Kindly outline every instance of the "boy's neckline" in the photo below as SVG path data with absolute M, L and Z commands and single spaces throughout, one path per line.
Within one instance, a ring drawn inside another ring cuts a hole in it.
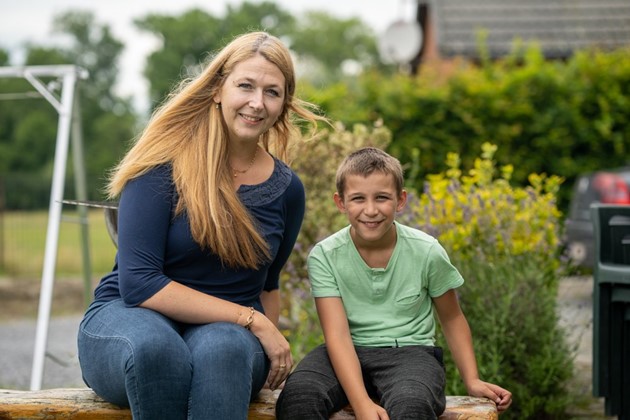
M 360 257 L 369 269 L 379 269 L 386 270 L 394 254 L 398 241 L 397 223 L 394 223 L 392 227 L 395 234 L 394 237 L 393 242 L 387 245 L 387 247 L 360 247 L 356 242 L 353 236 L 351 226 L 348 232 L 355 248 Z

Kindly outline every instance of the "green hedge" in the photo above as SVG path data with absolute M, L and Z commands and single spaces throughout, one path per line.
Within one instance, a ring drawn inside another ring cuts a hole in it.
M 559 193 L 560 209 L 566 208 L 572 182 L 578 174 L 588 171 L 625 165 L 630 147 L 630 65 L 630 51 L 626 49 L 610 52 L 593 50 L 579 52 L 566 61 L 545 61 L 537 46 L 520 49 L 504 60 L 476 66 L 458 59 L 450 63 L 425 64 L 416 78 L 400 75 L 394 76 L 372 73 L 362 75 L 358 82 L 314 87 L 303 86 L 303 95 L 322 106 L 329 116 L 350 126 L 356 123 L 369 124 L 380 121 L 393 132 L 389 151 L 405 163 L 412 164 L 415 155 L 420 169 L 411 181 L 420 186 L 425 175 L 445 170 L 444 163 L 448 152 L 458 152 L 464 164 L 471 165 L 482 143 L 489 141 L 498 146 L 497 162 L 514 164 L 513 182 L 525 186 L 529 173 L 543 173 L 559 175 L 567 180 Z
M 460 302 L 472 330 L 481 378 L 509 389 L 514 395 L 514 404 L 501 418 L 562 418 L 574 396 L 570 395 L 567 385 L 572 376 L 573 354 L 559 325 L 556 304 L 561 267 L 558 252 L 560 239 L 556 195 L 560 182 L 559 177 L 530 174 L 527 187 L 513 187 L 510 182 L 513 169 L 511 165 L 497 168 L 494 157 L 498 151 L 496 146 L 485 142 L 480 155 L 467 170 L 462 169 L 458 154 L 447 154 L 446 171 L 428 176 L 424 189 L 418 200 L 411 203 L 404 216 L 407 222 L 438 238 L 465 279 L 465 283 L 458 291 Z M 449 352 L 445 352 L 445 365 L 447 369 L 447 393 L 453 395 L 467 394 Z M 446 348 L 444 337 L 439 333 L 438 342 Z

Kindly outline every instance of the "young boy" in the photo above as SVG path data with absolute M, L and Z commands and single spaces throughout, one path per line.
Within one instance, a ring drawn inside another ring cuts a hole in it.
M 395 216 L 406 204 L 407 194 L 403 187 L 403 172 L 399 161 L 381 150 L 367 147 L 348 155 L 338 169 L 334 201 L 340 211 L 347 215 L 350 225 L 317 244 L 308 257 L 308 268 L 317 310 L 326 342 L 308 354 L 288 378 L 276 407 L 278 419 L 327 419 L 350 402 L 357 419 L 435 419 L 445 410 L 445 377 L 441 349 L 435 346 L 434 307 L 459 371 L 470 395 L 490 398 L 502 412 L 511 404 L 511 392 L 479 379 L 469 326 L 460 308 L 454 289 L 462 285 L 463 280 L 436 239 L 420 231 L 395 222 Z

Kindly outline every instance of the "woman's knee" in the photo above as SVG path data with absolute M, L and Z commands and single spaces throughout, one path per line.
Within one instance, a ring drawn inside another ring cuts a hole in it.
M 138 369 L 153 369 L 158 366 L 161 372 L 179 372 L 183 374 L 192 370 L 192 361 L 190 353 L 184 341 L 178 336 L 166 337 L 158 332 L 155 334 L 149 334 L 134 338 L 129 343 L 131 350 L 129 359 L 126 368 L 129 369 L 131 362 Z
M 105 306 L 87 322 L 82 323 L 78 337 L 79 357 L 84 375 L 90 383 L 100 378 L 107 382 L 115 382 L 120 387 L 130 373 L 142 377 L 146 374 L 157 377 L 162 373 L 167 376 L 176 372 L 180 375 L 190 371 L 192 365 L 190 355 L 186 345 L 178 333 L 174 325 L 159 314 L 140 308 L 123 308 L 115 304 Z
M 184 334 L 184 338 L 195 360 L 204 359 L 210 359 L 217 362 L 242 361 L 251 359 L 253 354 L 264 352 L 257 338 L 249 331 L 235 324 L 229 323 L 213 323 L 192 328 Z
M 267 377 L 269 366 L 269 361 L 260 342 L 250 331 L 232 323 L 215 323 L 193 327 L 184 333 L 184 338 L 190 350 L 196 376 L 201 376 L 233 387 L 240 388 L 242 383 L 251 386 L 251 393 L 255 395 L 264 384 Z

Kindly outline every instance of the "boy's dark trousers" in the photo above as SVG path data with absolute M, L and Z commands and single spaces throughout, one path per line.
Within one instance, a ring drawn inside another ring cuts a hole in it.
M 430 346 L 406 346 L 402 347 L 355 347 L 362 369 L 364 382 L 369 395 L 377 400 L 386 410 L 391 420 L 410 419 L 435 419 L 445 410 L 445 375 L 441 348 Z M 331 414 L 347 406 L 349 402 L 333 370 L 325 345 L 321 345 L 307 355 L 288 378 L 276 406 L 276 415 L 279 420 L 313 420 L 317 419 L 328 420 Z

